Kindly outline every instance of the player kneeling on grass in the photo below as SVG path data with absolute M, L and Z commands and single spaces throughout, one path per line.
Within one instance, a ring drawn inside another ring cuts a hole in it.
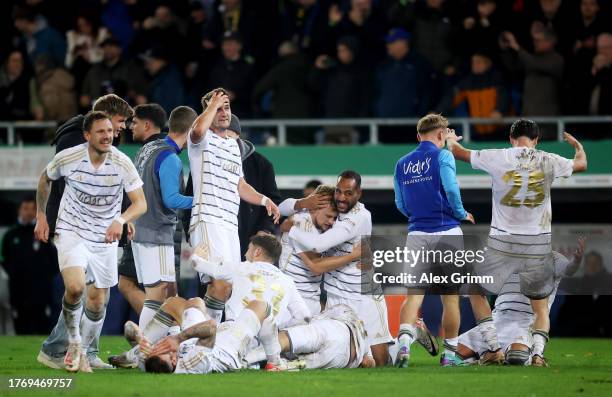
M 535 343 L 531 335 L 531 330 L 534 320 L 534 315 L 530 307 L 529 299 L 520 292 L 519 274 L 514 274 L 503 286 L 495 303 L 492 315 L 497 330 L 499 343 L 505 356 L 505 363 L 511 365 L 521 365 L 548 366 L 544 357 L 544 345 Z M 548 306 L 549 310 L 553 303 L 561 279 L 575 274 L 582 260 L 585 242 L 585 238 L 579 238 L 577 248 L 573 255 L 573 262 L 560 253 L 553 251 L 554 269 L 554 290 L 548 298 Z M 480 333 L 474 328 L 459 336 L 458 354 L 463 358 L 466 363 L 474 362 L 480 356 L 486 352 L 488 348 Z
M 268 361 L 280 363 L 280 346 L 278 342 L 278 331 L 272 315 L 272 306 L 262 301 L 256 300 L 250 301 L 235 321 L 225 322 L 217 326 L 215 322 L 207 316 L 204 301 L 197 297 L 188 301 L 173 296 L 166 301 L 156 316 L 142 331 L 133 323 L 129 323 L 132 329 L 131 336 L 139 345 L 145 371 L 157 373 L 204 374 L 215 372 L 228 372 L 247 368 L 248 364 L 245 358 L 248 347 L 256 335 L 262 344 Z M 156 328 L 160 323 L 154 319 L 163 317 L 167 320 L 174 319 L 181 327 L 182 331 L 175 335 L 165 337 L 153 344 L 157 336 L 166 334 L 169 327 L 167 323 Z M 278 365 L 276 369 L 289 369 L 289 365 L 282 366 Z

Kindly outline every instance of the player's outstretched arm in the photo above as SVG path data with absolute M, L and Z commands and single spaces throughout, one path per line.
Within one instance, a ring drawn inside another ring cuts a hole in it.
M 241 199 L 251 204 L 256 205 L 265 206 L 268 214 L 268 216 L 272 216 L 275 224 L 277 224 L 280 218 L 280 213 L 279 209 L 274 202 L 267 197 L 258 192 L 249 184 L 245 181 L 243 177 L 240 177 L 238 187 L 238 191 Z
M 573 161 L 574 161 L 573 166 L 573 173 L 582 172 L 587 171 L 587 157 L 582 144 L 575 138 L 570 134 L 564 131 L 564 140 L 569 144 L 575 149 L 575 155 Z
M 470 163 L 471 150 L 464 148 L 461 144 L 457 143 L 462 139 L 462 137 L 458 137 L 453 129 L 447 129 L 444 136 L 444 137 L 448 150 L 452 153 L 455 158 L 462 161 Z
M 210 128 L 218 109 L 224 106 L 229 106 L 229 97 L 221 92 L 218 92 L 213 95 L 204 111 L 195 119 L 193 124 L 189 133 L 191 142 L 195 144 L 200 143 L 206 133 Z
M 49 197 L 51 180 L 48 176 L 47 172 L 47 168 L 45 168 L 40 176 L 37 188 L 36 199 L 37 208 L 36 225 L 34 230 L 35 238 L 46 243 L 49 237 L 49 226 L 47 222 L 46 211 L 47 202 Z
M 129 207 L 117 218 L 111 223 L 106 232 L 106 242 L 111 243 L 120 239 L 123 231 L 123 226 L 125 223 L 129 223 L 137 219 L 147 211 L 147 205 L 143 190 L 141 187 L 126 193 L 131 203 Z
M 302 252 L 298 254 L 300 257 L 311 271 L 313 273 L 317 275 L 337 269 L 361 258 L 361 245 L 359 244 L 354 247 L 352 252 L 348 255 L 327 257 L 321 257 L 317 254 L 313 252 Z
M 319 209 L 324 208 L 329 205 L 330 200 L 330 196 L 321 194 L 317 194 L 313 193 L 307 197 L 300 199 L 288 198 L 281 202 L 279 206 L 279 209 L 282 216 L 290 216 L 299 211 L 306 209 L 312 211 Z

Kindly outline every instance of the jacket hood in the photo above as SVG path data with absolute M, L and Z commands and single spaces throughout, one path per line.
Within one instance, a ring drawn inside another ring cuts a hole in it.
M 243 161 L 247 159 L 251 154 L 255 152 L 255 146 L 249 141 L 238 138 L 237 141 L 240 150 L 241 156 L 241 160 Z
M 78 115 L 70 119 L 60 126 L 57 130 L 54 138 L 50 145 L 55 145 L 60 138 L 65 135 L 72 134 L 76 133 L 81 134 L 83 133 L 83 122 L 85 117 L 82 115 Z

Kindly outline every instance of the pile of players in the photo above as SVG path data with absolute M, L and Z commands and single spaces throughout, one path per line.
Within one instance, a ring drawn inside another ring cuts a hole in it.
M 50 367 L 84 372 L 111 367 L 97 358 L 97 343 L 105 316 L 109 288 L 118 283 L 117 244 L 122 235 L 128 235 L 137 281 L 144 286 L 144 300 L 138 325 L 128 322 L 124 332 L 133 349 L 111 358 L 111 364 L 154 372 L 195 373 L 223 372 L 261 366 L 270 371 L 310 368 L 344 368 L 382 366 L 392 363 L 389 347 L 395 343 L 389 332 L 385 297 L 369 289 L 360 241 L 372 232 L 371 214 L 361 202 L 361 176 L 355 171 L 343 171 L 334 186 L 322 185 L 307 199 L 287 199 L 278 206 L 245 182 L 243 166 L 246 145 L 235 132 L 237 118 L 231 114 L 228 91 L 215 89 L 203 97 L 201 115 L 182 105 L 169 114 L 167 137 L 159 135 L 166 118 L 157 104 L 141 105 L 134 110 L 114 94 L 99 98 L 89 114 L 77 117 L 61 127 L 57 137 L 72 136 L 45 169 L 38 184 L 36 237 L 46 242 L 53 233 L 66 290 L 59 322 L 39 353 L 38 361 Z M 545 365 L 544 347 L 548 337 L 548 308 L 559 278 L 575 270 L 583 252 L 579 248 L 572 262 L 550 250 L 550 186 L 553 179 L 586 169 L 586 156 L 579 142 L 567 133 L 566 140 L 577 150 L 573 161 L 535 149 L 539 132 L 535 123 L 521 119 L 511 127 L 511 149 L 470 151 L 463 148 L 443 117 L 429 114 L 418 125 L 419 147 L 399 160 L 395 175 L 396 205 L 409 220 L 408 247 L 418 235 L 429 245 L 440 235 L 461 235 L 460 221 L 474 219 L 463 209 L 457 183 L 453 156 L 493 175 L 493 218 L 484 273 L 504 271 L 494 291 L 475 290 L 471 299 L 479 325 L 459 338 L 458 295 L 443 297 L 445 339 L 442 366 L 463 365 L 475 358 L 483 364 L 500 362 Z M 188 240 L 195 252 L 190 260 L 207 289 L 202 298 L 186 300 L 176 296 L 175 245 L 179 209 L 191 211 Z M 438 353 L 437 342 L 417 316 L 426 286 L 419 286 L 419 291 L 411 290 L 401 311 L 395 364 L 401 368 L 409 364 L 411 343 L 418 341 L 433 355 Z M 238 215 L 241 200 L 262 208 L 277 224 L 281 215 L 289 217 L 281 224 L 282 239 L 261 232 L 250 238 L 245 262 L 241 260 Z M 134 137 L 145 142 L 133 162 L 113 145 L 128 118 L 134 116 Z M 418 178 L 424 183 L 405 183 L 410 162 L 426 161 L 431 178 Z M 185 194 L 180 151 L 187 146 L 194 195 Z M 512 252 L 526 234 L 542 240 L 533 251 Z M 504 290 L 492 313 L 484 294 Z M 321 305 L 322 285 L 327 301 Z

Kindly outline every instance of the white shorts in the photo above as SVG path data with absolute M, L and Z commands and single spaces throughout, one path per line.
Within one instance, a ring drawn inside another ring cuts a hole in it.
M 89 244 L 79 237 L 71 233 L 62 233 L 56 235 L 53 242 L 57 249 L 59 266 L 60 271 L 70 267 L 81 267 L 85 269 L 86 273 L 86 280 L 88 284 L 93 283 L 96 288 L 104 289 L 114 287 L 118 282 L 117 244 L 110 244 L 106 246 Z
M 161 282 L 176 282 L 175 270 L 174 245 L 162 245 L 132 242 L 131 247 L 133 254 L 138 282 L 142 284 L 146 287 L 155 287 Z
M 393 343 L 393 339 L 389 331 L 388 322 L 388 318 L 386 302 L 383 296 L 363 295 L 359 297 L 362 299 L 349 299 L 341 297 L 328 293 L 326 306 L 330 307 L 339 304 L 344 304 L 352 308 L 359 317 L 364 323 L 364 327 L 367 333 L 367 342 L 370 346 Z
M 193 248 L 201 244 L 207 245 L 209 249 L 211 259 L 216 258 L 220 258 L 224 261 L 228 261 L 231 263 L 241 263 L 241 251 L 238 230 L 232 230 L 217 224 L 201 222 L 194 229 L 190 235 L 190 243 Z M 200 274 L 200 279 L 202 283 L 206 283 L 210 281 L 210 277 L 206 275 Z
M 505 313 L 493 312 L 493 317 L 497 332 L 497 337 L 502 351 L 506 352 L 512 344 L 522 344 L 531 349 L 533 345 L 533 340 L 530 333 L 531 319 L 516 313 Z M 490 349 L 476 326 L 468 331 L 460 335 L 458 343 L 464 345 L 479 355 L 481 355 Z
M 351 335 L 349 329 L 346 325 L 339 321 L 331 319 L 315 320 L 307 325 L 302 325 L 290 328 L 286 330 L 289 335 L 294 353 L 300 356 L 305 362 L 307 369 L 344 368 L 348 366 L 350 357 L 350 347 Z

